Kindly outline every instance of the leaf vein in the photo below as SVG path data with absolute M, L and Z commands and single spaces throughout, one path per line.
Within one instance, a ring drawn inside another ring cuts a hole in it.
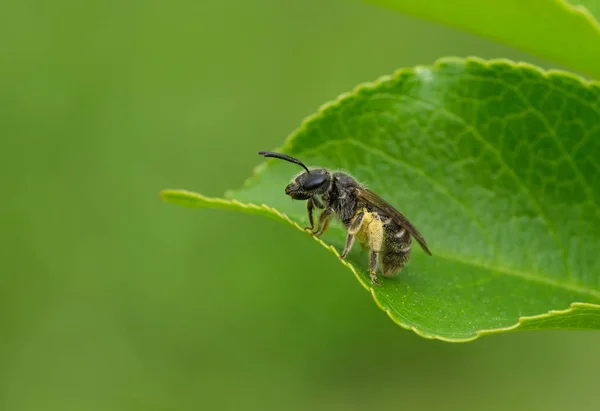
M 566 249 L 562 243 L 557 229 L 534 196 L 530 189 L 507 162 L 499 149 L 494 146 L 486 139 L 482 135 L 477 129 L 473 127 L 464 119 L 457 114 L 444 107 L 438 106 L 421 98 L 411 96 L 409 97 L 430 106 L 431 111 L 437 110 L 460 123 L 479 141 L 492 153 L 497 157 L 502 167 L 511 175 L 513 179 L 519 186 L 521 190 L 528 198 L 530 202 L 537 212 L 539 216 L 543 219 L 555 241 L 559 252 L 561 253 L 567 275 L 572 276 L 568 260 L 568 255 Z
M 533 106 L 529 100 L 519 88 L 513 85 L 506 83 L 507 88 L 512 89 L 519 98 L 520 98 L 523 104 L 529 106 L 531 111 L 540 121 L 544 126 L 548 132 L 548 135 L 553 139 L 557 146 L 569 163 L 570 166 L 587 195 L 592 204 L 597 207 L 597 204 L 593 195 L 590 185 L 585 179 L 580 170 L 573 160 L 572 156 L 568 153 L 563 143 L 556 133 L 555 128 L 551 125 L 547 116 L 542 112 Z

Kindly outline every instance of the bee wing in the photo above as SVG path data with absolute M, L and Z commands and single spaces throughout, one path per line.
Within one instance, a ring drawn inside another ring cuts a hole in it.
M 375 193 L 367 189 L 361 188 L 355 188 L 355 191 L 357 198 L 369 204 L 386 216 L 392 218 L 392 220 L 404 228 L 418 241 L 420 245 L 427 254 L 432 255 L 423 237 L 416 228 L 412 225 L 408 219 L 381 197 Z

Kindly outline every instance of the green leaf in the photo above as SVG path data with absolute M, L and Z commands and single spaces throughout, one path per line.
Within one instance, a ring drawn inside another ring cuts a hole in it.
M 515 0 L 489 1 L 484 2 L 475 0 L 366 0 L 408 15 L 442 24 L 496 41 L 524 51 L 536 56 L 556 62 L 596 78 L 600 77 L 600 26 L 597 20 L 584 6 L 597 11 L 599 7 L 595 0 L 587 0 L 575 1 L 575 5 L 561 0 L 535 0 L 531 1 Z
M 557 72 L 543 72 L 535 67 L 502 61 L 443 59 L 431 67 L 405 69 L 341 96 L 304 122 L 279 151 L 298 157 L 308 165 L 347 170 L 405 214 L 425 237 L 434 256 L 428 256 L 418 247 L 414 246 L 410 262 L 396 278 L 380 278 L 383 286 L 372 288 L 368 275 L 366 252 L 356 245 L 346 264 L 379 305 L 396 323 L 424 337 L 450 341 L 468 341 L 488 333 L 524 329 L 600 329 L 600 117 L 600 86 Z M 284 193 L 284 187 L 301 168 L 280 160 L 269 160 L 262 163 L 242 189 L 227 193 L 228 200 L 207 198 L 187 191 L 167 190 L 160 194 L 165 201 L 187 206 L 223 208 L 258 214 L 290 224 L 300 230 L 308 223 L 304 201 L 293 202 Z M 337 255 L 346 239 L 340 224 L 334 224 L 319 242 Z

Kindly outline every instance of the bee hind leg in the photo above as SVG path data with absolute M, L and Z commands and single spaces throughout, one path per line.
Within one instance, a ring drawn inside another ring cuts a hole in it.
M 369 267 L 370 265 L 370 276 L 372 283 L 380 287 L 380 283 L 378 282 L 376 274 L 377 268 L 378 252 L 372 251 L 371 249 L 369 258 L 370 262 Z
M 367 228 L 367 235 L 370 252 L 369 259 L 370 277 L 372 282 L 376 285 L 380 285 L 377 279 L 378 256 L 382 249 L 384 237 L 383 223 L 377 214 L 374 212 Z

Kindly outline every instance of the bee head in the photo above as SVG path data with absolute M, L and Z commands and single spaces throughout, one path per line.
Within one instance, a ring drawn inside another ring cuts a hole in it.
M 317 195 L 325 193 L 330 185 L 331 175 L 326 169 L 320 168 L 322 169 L 314 169 L 309 172 L 303 173 L 296 177 L 291 183 L 286 186 L 285 193 L 294 199 L 301 200 L 307 200 L 315 195 Z
M 313 196 L 325 193 L 329 187 L 331 180 L 331 174 L 324 168 L 310 170 L 301 162 L 297 159 L 283 154 L 262 151 L 258 154 L 268 157 L 278 158 L 290 162 L 297 164 L 304 168 L 306 172 L 299 175 L 289 184 L 285 187 L 285 193 L 294 199 L 301 200 L 307 200 Z

